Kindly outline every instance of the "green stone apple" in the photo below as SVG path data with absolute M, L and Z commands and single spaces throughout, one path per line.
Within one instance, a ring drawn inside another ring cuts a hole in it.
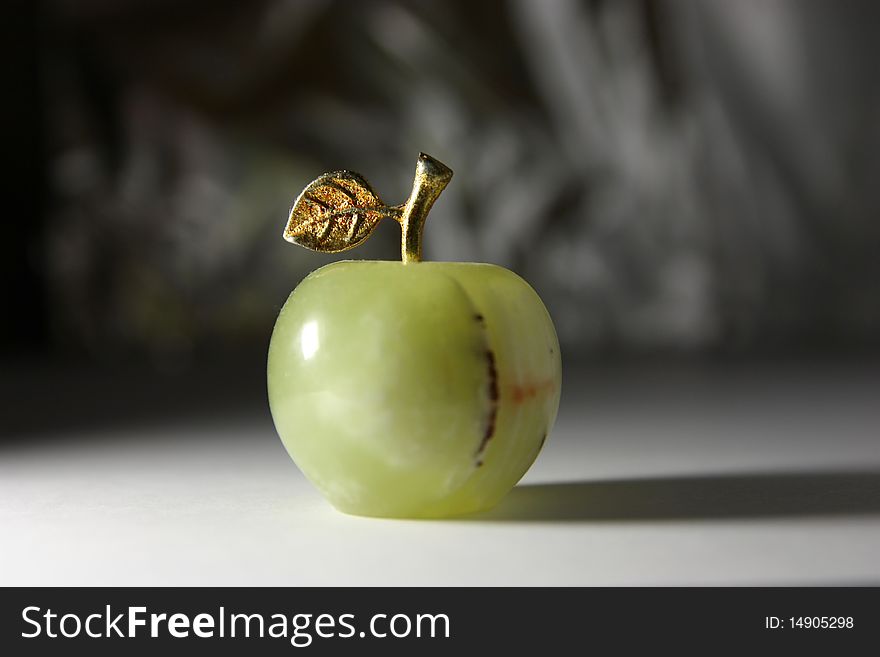
M 328 251 L 363 241 L 362 227 L 390 215 L 405 223 L 417 214 L 419 225 L 403 234 L 404 262 L 344 261 L 325 266 L 305 278 L 290 295 L 275 324 L 268 353 L 268 396 L 273 419 L 284 446 L 303 473 L 338 510 L 357 515 L 408 518 L 436 518 L 472 513 L 491 508 L 514 486 L 533 463 L 554 424 L 561 392 L 561 358 L 556 332 L 548 312 L 532 287 L 512 271 L 486 263 L 420 262 L 420 223 L 452 173 L 434 159 L 421 155 L 413 193 L 406 205 L 387 209 L 356 173 L 336 172 L 315 180 L 295 203 L 285 236 L 292 241 Z

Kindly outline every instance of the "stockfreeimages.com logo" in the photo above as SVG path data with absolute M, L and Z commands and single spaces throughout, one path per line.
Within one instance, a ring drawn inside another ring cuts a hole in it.
M 151 638 L 168 637 L 179 639 L 194 637 L 203 639 L 244 638 L 268 638 L 287 639 L 293 647 L 307 647 L 317 638 L 351 638 L 355 637 L 396 638 L 450 638 L 450 620 L 446 614 L 374 614 L 370 619 L 366 629 L 356 630 L 355 615 L 347 613 L 337 615 L 302 613 L 291 615 L 277 613 L 266 616 L 262 614 L 229 613 L 221 606 L 216 614 L 200 613 L 192 616 L 182 613 L 149 613 L 145 606 L 132 606 L 117 614 L 107 604 L 103 611 L 84 616 L 74 613 L 61 614 L 35 606 L 24 607 L 21 617 L 27 627 L 20 635 L 27 639 L 42 637 L 47 638 Z

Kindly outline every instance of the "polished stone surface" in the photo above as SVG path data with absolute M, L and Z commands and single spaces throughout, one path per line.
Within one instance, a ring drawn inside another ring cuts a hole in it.
M 544 306 L 530 285 L 508 270 L 485 264 L 427 262 L 414 264 L 357 261 L 333 263 L 313 273 L 298 286 L 281 311 L 271 341 L 268 362 L 269 400 L 277 429 L 292 459 L 333 505 L 352 514 L 397 517 L 441 517 L 491 508 L 515 485 L 536 458 L 555 419 L 560 397 L 561 361 L 555 330 Z

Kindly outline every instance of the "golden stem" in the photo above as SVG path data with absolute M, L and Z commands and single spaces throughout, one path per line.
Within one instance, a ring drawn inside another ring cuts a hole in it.
M 421 262 L 422 253 L 422 234 L 425 220 L 433 204 L 448 184 L 453 174 L 450 168 L 425 153 L 419 154 L 412 191 L 399 218 L 402 229 L 401 244 L 401 256 L 404 264 Z

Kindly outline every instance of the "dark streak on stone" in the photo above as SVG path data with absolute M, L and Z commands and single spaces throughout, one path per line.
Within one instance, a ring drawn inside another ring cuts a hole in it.
M 545 432 L 542 436 L 540 443 L 539 450 L 542 449 L 546 441 L 547 437 L 547 433 Z
M 497 417 L 499 393 L 498 386 L 498 377 L 494 353 L 491 349 L 487 349 L 485 355 L 487 363 L 488 385 L 489 409 L 489 415 L 485 432 L 476 453 L 478 457 L 483 453 L 489 441 L 494 435 Z M 478 461 L 479 466 L 483 461 Z

